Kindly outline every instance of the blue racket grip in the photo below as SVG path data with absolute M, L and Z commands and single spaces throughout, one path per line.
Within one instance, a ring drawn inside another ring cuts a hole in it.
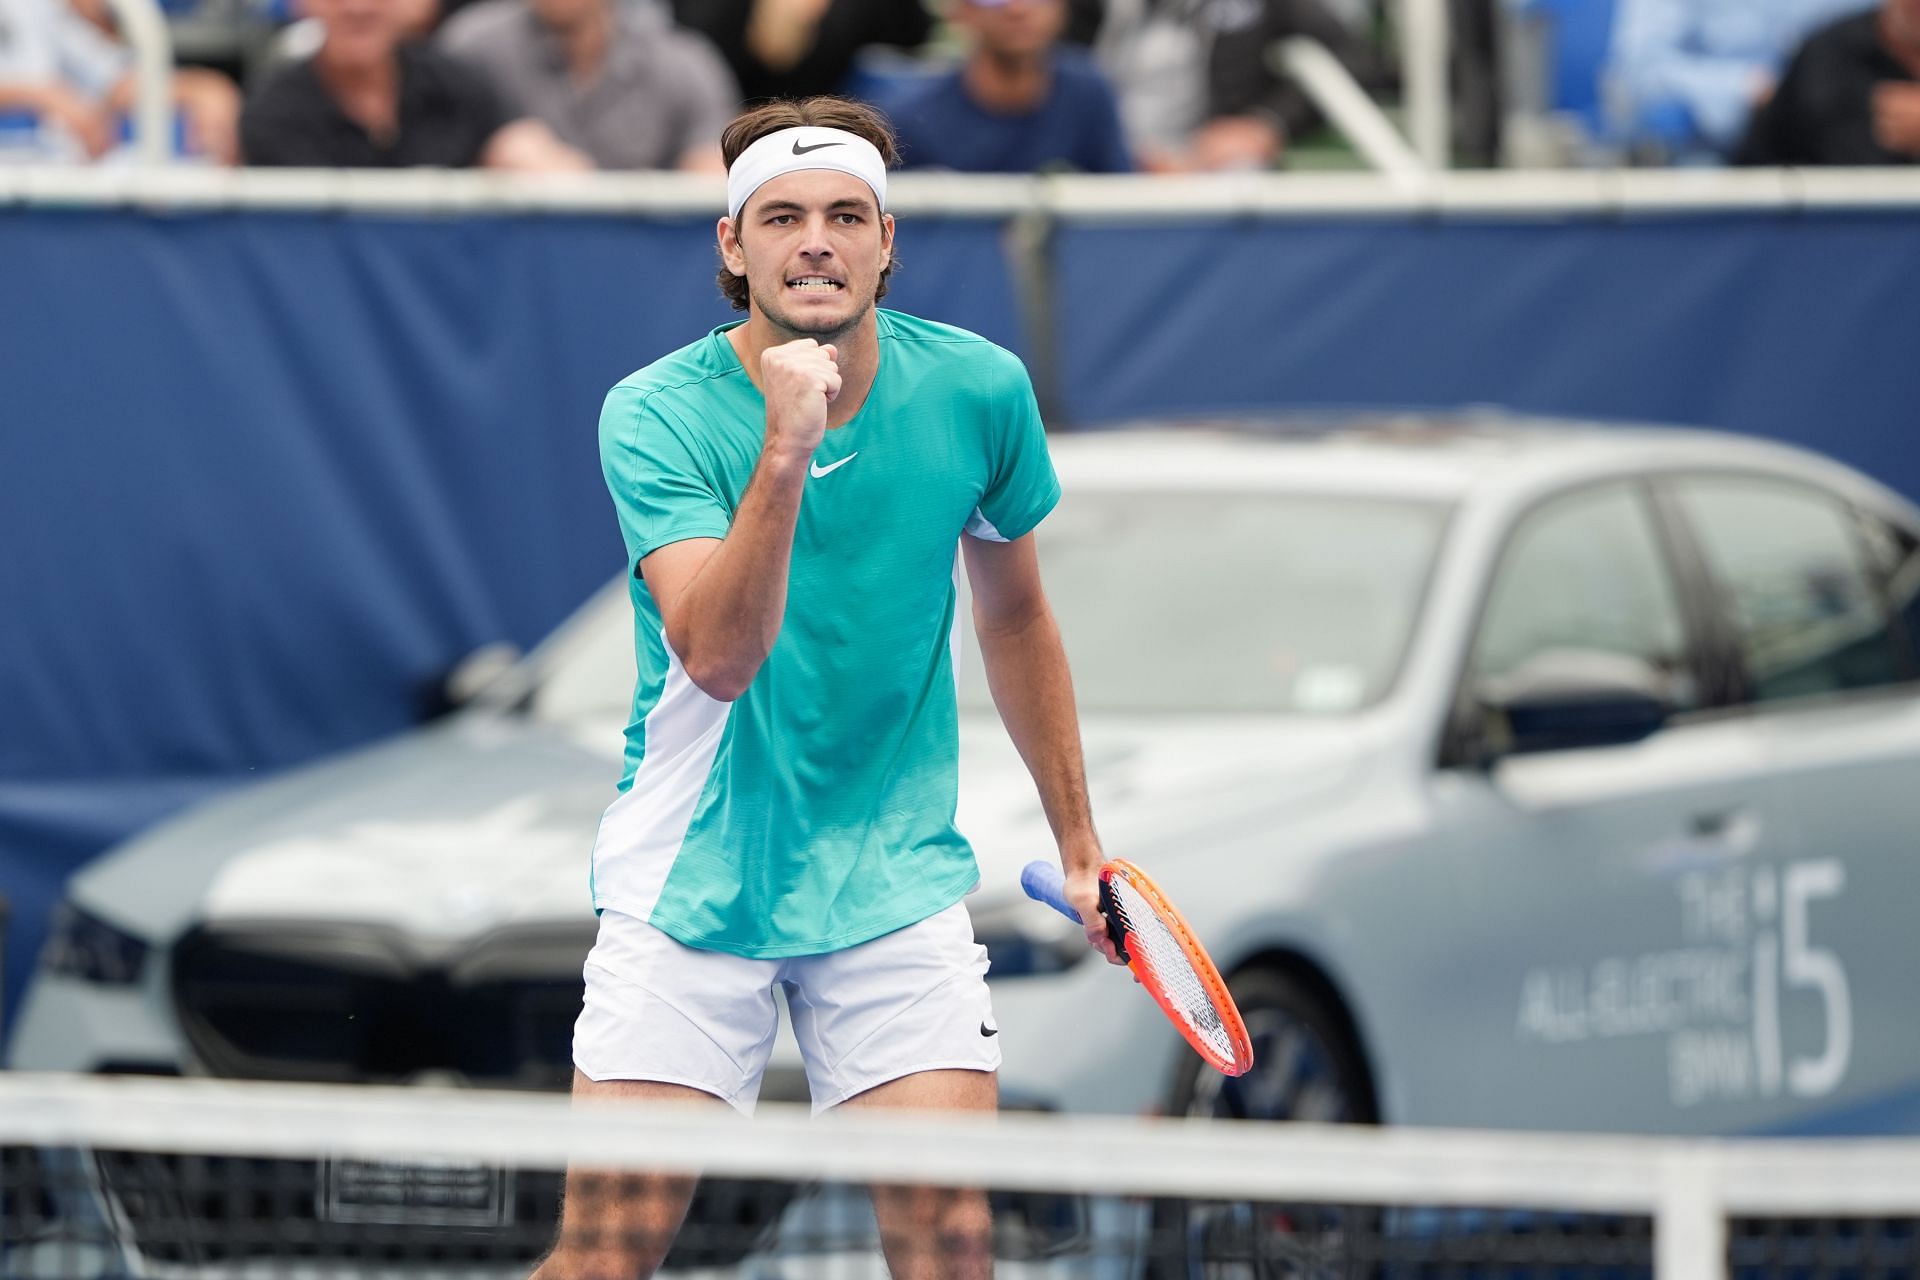
M 1057 864 L 1044 860 L 1036 860 L 1026 865 L 1021 874 L 1021 886 L 1029 897 L 1050 906 L 1076 923 L 1083 923 L 1079 914 L 1064 898 L 1064 875 Z

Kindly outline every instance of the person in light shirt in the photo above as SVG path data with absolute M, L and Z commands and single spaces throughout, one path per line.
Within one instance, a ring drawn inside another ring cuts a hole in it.
M 0 0 L 0 121 L 12 127 L 7 132 L 29 135 L 23 148 L 42 161 L 96 160 L 122 145 L 123 124 L 138 94 L 132 52 L 118 37 L 101 0 Z M 183 150 L 190 156 L 222 165 L 237 160 L 238 90 L 226 76 L 205 68 L 178 68 L 170 75 L 170 95 L 181 117 Z
M 1865 11 L 1873 0 L 1619 0 L 1607 75 L 1617 125 L 1628 139 L 1656 144 L 1680 158 L 1727 156 L 1738 144 L 1755 109 L 1770 97 L 1790 54 L 1810 31 L 1840 16 Z

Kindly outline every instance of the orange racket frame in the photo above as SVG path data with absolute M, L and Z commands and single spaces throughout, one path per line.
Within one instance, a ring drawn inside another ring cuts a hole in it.
M 1231 1077 L 1244 1074 L 1253 1064 L 1252 1046 L 1241 1015 L 1223 977 L 1187 923 L 1161 889 L 1144 871 L 1126 859 L 1111 859 L 1099 871 L 1102 910 L 1110 933 L 1132 972 L 1193 1049 L 1212 1066 Z M 1110 887 L 1113 880 L 1122 880 L 1140 895 L 1178 943 L 1220 1019 L 1233 1056 L 1225 1057 L 1202 1037 L 1194 1033 L 1158 974 L 1137 957 L 1137 949 L 1127 946 L 1127 931 L 1119 922 Z

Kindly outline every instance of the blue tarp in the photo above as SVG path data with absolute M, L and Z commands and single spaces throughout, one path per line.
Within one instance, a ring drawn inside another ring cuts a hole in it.
M 1920 209 L 1883 213 L 1764 213 L 1660 218 L 1283 220 L 1068 227 L 1057 236 L 1057 320 L 1066 413 L 1081 421 L 1240 407 L 1503 406 L 1520 411 L 1728 428 L 1813 446 L 1920 497 L 1920 453 L 1910 443 L 1920 406 Z
M 595 458 L 595 417 L 606 386 L 730 316 L 714 290 L 711 221 L 572 216 L 474 217 L 0 209 L 0 744 L 0 891 L 14 900 L 4 998 L 11 1011 L 61 880 L 121 836 L 223 787 L 408 727 L 428 686 L 462 655 L 491 640 L 531 644 L 619 566 L 622 552 Z M 1920 395 L 1920 211 L 1552 221 L 1404 217 L 1061 226 L 1055 242 L 1059 404 L 1078 422 L 1245 407 L 1504 404 L 1525 410 L 1716 425 L 1811 443 L 1920 494 L 1920 465 L 1906 439 Z M 902 267 L 887 305 L 963 325 L 1024 352 L 1003 228 L 988 220 L 914 218 L 901 229 Z

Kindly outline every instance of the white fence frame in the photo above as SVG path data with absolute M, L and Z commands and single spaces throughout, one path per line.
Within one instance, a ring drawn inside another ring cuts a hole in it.
M 1038 215 L 1087 221 L 1227 217 L 1318 217 L 1333 214 L 1508 216 L 1537 217 L 1853 209 L 1920 209 L 1920 171 L 1905 169 L 1485 171 L 1393 175 L 1248 173 L 1192 176 L 1071 176 L 1015 177 L 905 173 L 890 181 L 889 210 L 906 217 L 1001 218 Z M 0 166 L 0 206 L 100 208 L 126 205 L 154 212 L 220 210 L 415 212 L 431 215 L 502 212 L 660 217 L 718 217 L 725 187 L 719 178 L 673 173 L 523 175 L 426 169 L 403 171 Z
M 767 1107 L 748 1123 L 716 1110 L 628 1103 L 572 1104 L 564 1097 L 470 1091 L 0 1073 L 0 1144 L 286 1157 L 328 1156 L 405 1162 L 449 1158 L 558 1168 L 573 1160 L 604 1166 L 827 1181 L 882 1180 L 1077 1193 L 1283 1201 L 1533 1208 L 1653 1216 L 1656 1280 L 1696 1280 L 1725 1275 L 1728 1217 L 1749 1215 L 1920 1215 L 1920 1140 L 1709 1140 L 1224 1123 L 1110 1116 L 833 1114 L 810 1119 L 800 1107 Z

